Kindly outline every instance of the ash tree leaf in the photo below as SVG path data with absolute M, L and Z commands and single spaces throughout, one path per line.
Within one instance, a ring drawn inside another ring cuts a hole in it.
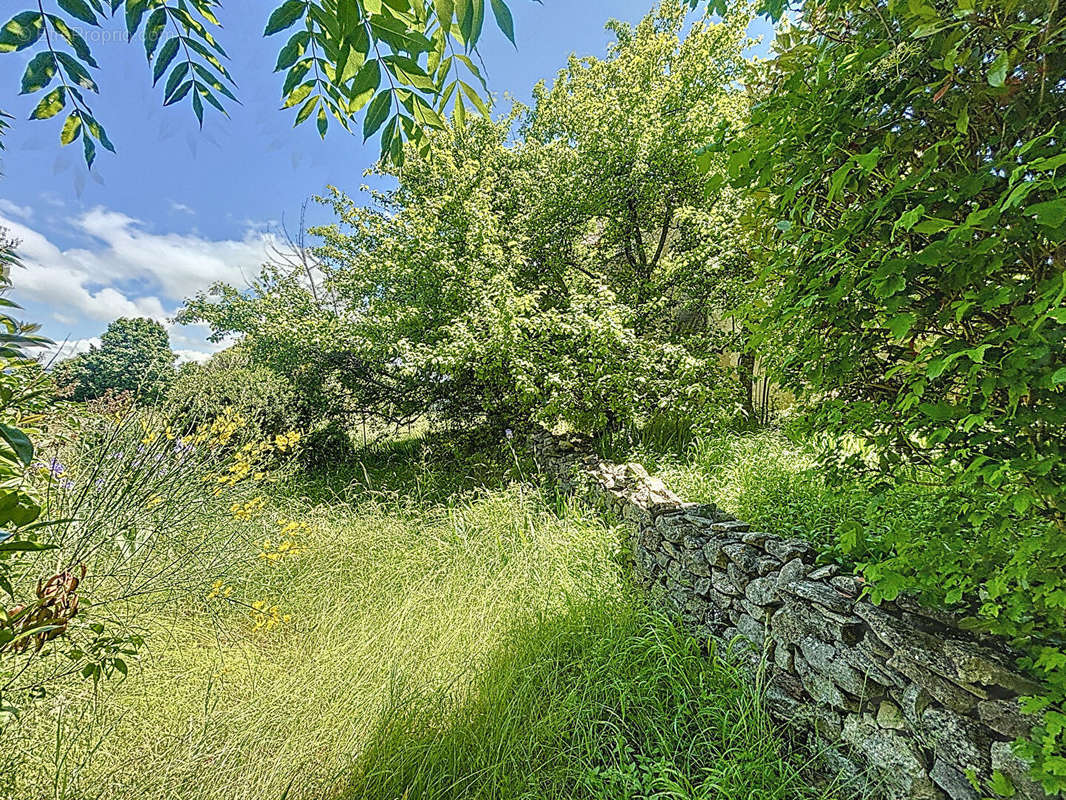
M 87 132 L 83 130 L 82 137 L 85 162 L 90 169 L 95 161 L 96 149 L 95 144 Z
M 153 86 L 157 84 L 160 79 L 172 63 L 179 49 L 179 41 L 177 37 L 171 37 L 160 49 L 155 60 L 153 67 Z
M 19 51 L 33 45 L 41 37 L 44 28 L 42 15 L 36 11 L 26 11 L 18 14 L 7 22 L 0 31 L 0 53 Z
M 311 96 L 298 113 L 294 123 L 294 127 L 299 125 L 308 119 L 314 110 L 321 98 L 320 95 Z
M 79 112 L 74 110 L 67 118 L 62 129 L 60 139 L 62 145 L 69 145 L 80 135 L 82 127 L 82 120 Z
M 48 119 L 56 115 L 64 108 L 66 101 L 66 87 L 60 86 L 50 92 L 43 98 L 30 115 L 30 119 L 37 119 L 39 120 Z
M 506 3 L 501 0 L 491 0 L 491 6 L 498 26 L 512 44 L 516 46 L 514 26 L 514 22 L 511 12 Z
M 78 61 L 68 54 L 58 50 L 55 55 L 70 80 L 82 88 L 95 92 L 99 91 L 98 86 L 83 66 Z
M 144 43 L 146 55 L 149 61 L 152 59 L 161 37 L 167 23 L 167 13 L 165 7 L 160 7 L 153 11 L 149 17 L 145 27 L 144 36 Z
M 56 0 L 59 7 L 76 18 L 82 21 L 95 26 L 99 25 L 96 15 L 85 0 Z
M 324 107 L 320 107 L 317 118 L 317 128 L 320 136 L 324 139 L 328 129 L 328 118 Z
M 28 64 L 22 78 L 20 94 L 28 94 L 41 90 L 50 84 L 57 72 L 57 65 L 53 53 L 48 49 L 37 54 Z
M 174 68 L 171 73 L 164 88 L 164 98 L 165 104 L 169 104 L 171 98 L 177 91 L 181 82 L 187 75 L 190 69 L 189 62 L 183 61 Z
M 378 93 L 371 102 L 366 112 L 363 129 L 364 142 L 378 131 L 387 119 L 391 100 L 391 92 L 386 90 Z
M 125 9 L 125 15 L 128 37 L 131 40 L 139 28 L 144 16 L 149 6 L 149 0 L 126 0 Z
M 92 56 L 90 48 L 78 32 L 70 27 L 62 18 L 54 15 L 48 15 L 48 20 L 55 31 L 67 41 L 74 51 L 77 57 L 91 67 L 98 68 L 98 64 Z
M 268 36 L 289 28 L 306 13 L 306 3 L 302 0 L 287 0 L 271 14 L 263 34 Z

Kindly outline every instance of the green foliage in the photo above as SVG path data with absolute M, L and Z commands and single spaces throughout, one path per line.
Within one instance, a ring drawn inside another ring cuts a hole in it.
M 263 35 L 269 36 L 295 29 L 279 52 L 274 71 L 286 73 L 282 92 L 283 108 L 296 108 L 296 125 L 312 119 L 324 137 L 331 117 L 349 132 L 362 111 L 364 140 L 381 131 L 381 157 L 402 164 L 405 141 L 424 145 L 426 130 L 443 128 L 442 115 L 450 102 L 459 125 L 464 123 L 467 103 L 487 116 L 485 80 L 473 60 L 486 16 L 486 0 L 286 0 L 270 14 Z M 91 167 L 99 145 L 113 152 L 114 147 L 87 102 L 87 93 L 100 93 L 91 70 L 100 69 L 78 27 L 84 24 L 99 28 L 104 21 L 122 16 L 130 39 L 141 37 L 155 86 L 162 81 L 164 106 L 187 100 L 202 127 L 206 104 L 226 115 L 225 103 L 236 102 L 236 83 L 226 65 L 228 54 L 212 33 L 221 27 L 218 0 L 55 0 L 15 14 L 0 30 L 0 54 L 38 48 L 23 73 L 21 94 L 43 93 L 29 117 L 44 121 L 67 111 L 60 135 L 61 145 L 81 140 L 86 163 Z M 514 43 L 514 26 L 510 10 L 504 0 L 491 0 L 491 10 L 501 31 Z
M 740 203 L 731 190 L 707 199 L 693 143 L 744 111 L 733 81 L 741 68 L 747 18 L 741 14 L 722 23 L 698 22 L 688 33 L 681 5 L 670 1 L 636 27 L 613 23 L 617 41 L 605 59 L 574 59 L 551 88 L 538 87 L 535 107 L 495 123 L 485 120 L 435 133 L 427 155 L 412 147 L 395 191 L 372 195 L 370 208 L 335 191 L 329 199 L 339 223 L 313 231 L 321 238 L 314 279 L 308 285 L 306 269 L 267 268 L 249 293 L 221 285 L 188 302 L 179 319 L 209 324 L 217 337 L 243 333 L 251 353 L 298 382 L 300 396 L 329 398 L 332 407 L 399 423 L 427 413 L 456 423 L 491 421 L 498 427 L 529 418 L 594 429 L 616 427 L 655 412 L 732 414 L 738 383 L 723 379 L 720 354 L 735 341 L 720 324 L 743 295 L 752 266 L 735 234 Z
M 254 363 L 240 348 L 232 348 L 215 355 L 203 364 L 190 363 L 182 365 L 166 395 L 165 404 L 175 417 L 191 419 L 212 419 L 220 416 L 230 408 L 247 420 L 250 427 L 268 436 L 282 433 L 297 427 L 295 400 L 291 386 L 276 373 L 265 367 Z
M 865 3 L 805 3 L 799 24 L 781 29 L 773 56 L 748 78 L 756 98 L 750 121 L 727 149 L 729 174 L 756 199 L 764 228 L 777 231 L 765 277 L 773 302 L 755 312 L 762 332 L 782 342 L 780 380 L 809 398 L 814 428 L 830 433 L 826 463 L 869 478 L 874 493 L 900 482 L 943 484 L 956 496 L 955 523 L 927 539 L 928 531 L 901 532 L 866 569 L 881 596 L 912 590 L 972 609 L 974 627 L 1004 634 L 1028 649 L 1030 665 L 1050 683 L 1047 696 L 1032 701 L 1034 711 L 1066 699 L 1066 605 L 1062 579 L 1066 566 L 1066 392 L 1066 319 L 1063 244 L 1066 233 L 1066 154 L 1062 145 L 1066 87 L 1066 21 L 1059 3 L 1042 0 L 954 0 Z M 1026 750 L 1048 790 L 1066 789 L 1066 729 L 1054 723 L 1055 711 Z
M 38 522 L 43 510 L 41 495 L 26 483 L 25 474 L 36 456 L 32 438 L 40 421 L 38 410 L 47 386 L 39 366 L 31 354 L 33 348 L 48 344 L 48 340 L 36 335 L 36 326 L 20 323 L 9 314 L 19 307 L 3 295 L 10 288 L 10 270 L 19 264 L 15 249 L 18 243 L 0 228 L 0 316 L 0 599 L 0 659 L 5 650 L 19 646 L 31 636 L 50 633 L 45 623 L 28 628 L 24 623 L 24 612 L 34 607 L 29 593 L 17 585 L 14 575 L 20 560 L 50 548 L 39 539 L 44 523 Z M 0 721 L 15 709 L 8 704 L 0 685 Z M 0 661 L 0 681 L 6 682 L 12 673 Z M 7 600 L 16 601 L 9 611 Z
M 80 401 L 98 399 L 109 393 L 131 392 L 141 403 L 154 403 L 162 398 L 173 381 L 175 356 L 169 346 L 169 336 L 161 323 L 145 318 L 121 318 L 109 324 L 107 330 L 102 334 L 100 346 L 57 364 L 53 371 L 54 379 L 59 387 L 69 392 L 73 400 Z

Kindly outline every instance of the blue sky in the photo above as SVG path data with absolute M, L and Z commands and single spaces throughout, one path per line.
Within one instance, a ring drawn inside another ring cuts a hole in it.
M 135 315 L 169 319 L 185 297 L 219 279 L 239 284 L 257 269 L 270 234 L 282 219 L 294 221 L 303 200 L 333 184 L 355 195 L 377 154 L 377 145 L 334 128 L 323 142 L 310 124 L 293 129 L 291 113 L 278 110 L 282 76 L 270 73 L 281 41 L 260 36 L 273 1 L 228 0 L 220 16 L 225 28 L 218 37 L 229 53 L 241 105 L 230 105 L 231 118 L 209 114 L 201 132 L 188 106 L 162 108 L 159 90 L 153 90 L 140 43 L 127 44 L 121 20 L 106 21 L 101 29 L 83 30 L 102 69 L 95 75 L 102 91 L 93 106 L 119 153 L 101 152 L 92 172 L 86 170 L 76 147 L 59 148 L 57 124 L 24 121 L 36 100 L 6 98 L 2 107 L 18 118 L 7 138 L 0 189 L 0 223 L 20 237 L 27 269 L 16 272 L 14 298 L 26 308 L 25 317 L 43 323 L 45 334 L 74 348 L 85 348 L 115 317 Z M 537 80 L 552 78 L 570 55 L 602 55 L 610 38 L 603 25 L 611 17 L 636 22 L 651 9 L 651 0 L 512 0 L 518 43 L 517 51 L 496 29 L 487 29 L 481 45 L 491 90 L 506 107 L 505 94 L 527 101 Z M 212 350 L 202 329 L 170 326 L 172 345 L 184 358 L 201 358 Z M 28 54 L 0 55 L 0 97 L 15 98 Z M 753 34 L 769 34 L 762 20 L 753 26 Z

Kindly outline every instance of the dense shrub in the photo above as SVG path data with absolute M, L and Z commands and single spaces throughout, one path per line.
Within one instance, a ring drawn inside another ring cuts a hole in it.
M 300 454 L 300 463 L 305 467 L 311 469 L 336 468 L 355 463 L 356 449 L 349 431 L 338 423 L 332 423 L 308 433 Z
M 799 24 L 779 32 L 773 58 L 758 68 L 751 82 L 759 101 L 729 154 L 730 174 L 759 201 L 758 218 L 779 236 L 768 255 L 767 286 L 774 291 L 771 306 L 758 310 L 756 323 L 768 338 L 782 343 L 779 378 L 810 401 L 814 428 L 829 434 L 825 463 L 866 479 L 875 494 L 902 483 L 946 485 L 954 498 L 954 520 L 933 532 L 919 525 L 886 542 L 867 571 L 883 597 L 911 590 L 974 608 L 973 626 L 1002 633 L 1028 648 L 1032 666 L 1052 683 L 1050 694 L 1029 704 L 1036 711 L 1066 696 L 1066 549 L 1062 544 L 1066 529 L 1066 319 L 1063 247 L 1066 240 L 1066 155 L 1062 127 L 1066 109 L 1066 32 L 1062 5 L 1044 0 L 952 0 L 866 3 L 833 0 L 805 3 Z M 1066 788 L 1066 716 L 1050 710 L 1030 752 L 1048 788 Z
M 203 364 L 190 363 L 183 365 L 167 395 L 167 403 L 179 417 L 193 420 L 212 419 L 232 408 L 263 434 L 270 435 L 288 430 L 296 426 L 295 397 L 290 385 L 269 368 L 257 364 L 239 348 L 232 348 L 215 355 Z

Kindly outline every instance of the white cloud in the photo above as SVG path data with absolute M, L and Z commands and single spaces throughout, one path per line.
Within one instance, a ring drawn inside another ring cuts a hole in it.
M 189 350 L 179 349 L 174 351 L 178 358 L 177 363 L 180 364 L 189 362 L 202 363 L 209 359 L 212 354 L 195 350 Z
M 91 348 L 100 346 L 100 337 L 92 337 L 88 338 L 56 342 L 54 346 L 38 351 L 38 360 L 46 364 L 62 361 L 84 352 L 88 352 Z
M 0 198 L 0 211 L 4 214 L 28 220 L 32 218 L 33 212 L 31 208 L 27 206 L 20 206 L 4 198 Z
M 72 221 L 73 233 L 87 243 L 80 247 L 62 249 L 28 222 L 16 220 L 12 209 L 0 208 L 0 223 L 21 241 L 19 252 L 25 268 L 13 273 L 15 299 L 41 303 L 64 329 L 99 330 L 108 322 L 123 316 L 149 317 L 166 324 L 170 331 L 174 348 L 186 360 L 202 360 L 227 345 L 206 342 L 207 330 L 201 326 L 183 328 L 167 323 L 184 299 L 220 280 L 243 287 L 247 277 L 255 274 L 266 257 L 272 236 L 250 225 L 242 239 L 212 240 L 194 234 L 152 233 L 133 217 L 99 207 Z M 90 339 L 78 339 L 78 345 L 87 349 Z
M 183 203 L 172 201 L 171 200 L 170 205 L 171 210 L 178 213 L 182 213 L 191 215 L 195 215 L 195 210 L 191 207 Z

